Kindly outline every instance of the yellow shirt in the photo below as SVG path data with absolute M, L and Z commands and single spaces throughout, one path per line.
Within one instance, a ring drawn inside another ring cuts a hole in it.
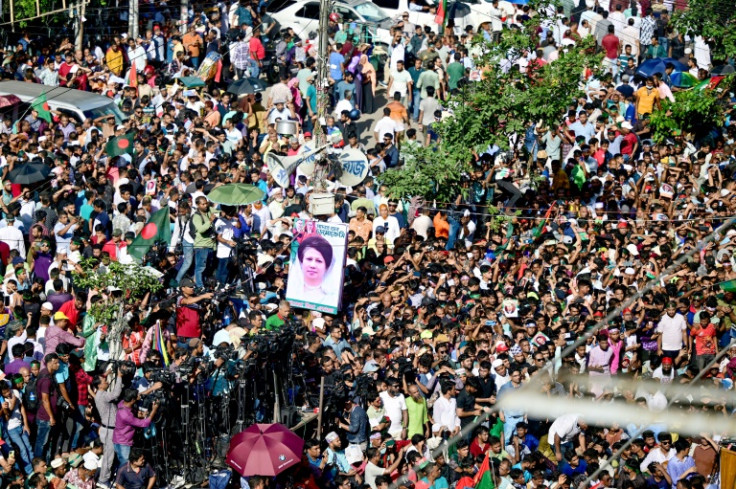
M 659 92 L 656 87 L 652 87 L 651 89 L 647 89 L 647 87 L 641 87 L 636 93 L 636 98 L 638 102 L 637 107 L 637 112 L 640 114 L 647 114 L 652 113 L 655 100 L 659 98 Z
M 123 66 L 124 60 L 122 52 L 119 48 L 116 53 L 111 47 L 107 52 L 105 56 L 105 61 L 107 65 L 111 72 L 117 76 L 121 75 L 123 70 Z

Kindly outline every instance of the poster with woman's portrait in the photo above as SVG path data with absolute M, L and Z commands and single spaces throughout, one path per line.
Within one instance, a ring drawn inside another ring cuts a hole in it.
M 294 237 L 292 246 L 286 296 L 292 307 L 304 308 L 332 314 L 339 312 L 343 282 L 347 245 L 348 225 L 300 219 L 294 219 L 292 232 Z

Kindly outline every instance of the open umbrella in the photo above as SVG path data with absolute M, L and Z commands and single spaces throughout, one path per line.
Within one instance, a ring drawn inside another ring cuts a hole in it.
M 281 424 L 254 424 L 234 436 L 231 441 L 225 462 L 243 476 L 261 475 L 266 476 L 275 476 L 301 461 L 304 440 Z
M 210 201 L 222 205 L 247 205 L 264 199 L 265 195 L 262 190 L 252 185 L 237 183 L 233 183 L 220 186 L 213 189 L 207 196 Z
M 15 167 L 8 175 L 7 179 L 16 184 L 26 185 L 42 181 L 46 179 L 50 173 L 51 168 L 39 160 L 34 160 L 32 161 Z
M 656 73 L 665 74 L 666 64 L 671 63 L 674 67 L 675 71 L 686 72 L 689 68 L 674 58 L 652 58 L 654 59 L 649 59 L 640 64 L 636 71 L 637 74 L 647 77 L 652 76 Z
M 256 78 L 251 77 L 241 79 L 230 84 L 227 89 L 228 92 L 238 96 L 252 94 L 259 92 L 265 91 L 266 85 L 264 82 Z
M 724 64 L 713 68 L 711 71 L 711 75 L 714 76 L 733 74 L 736 70 L 733 65 L 728 64 Z
M 698 84 L 698 79 L 688 72 L 673 72 L 670 76 L 671 83 L 674 87 L 683 88 L 689 88 L 694 86 Z
M 187 88 L 194 88 L 203 87 L 207 84 L 200 78 L 196 76 L 189 76 L 185 77 L 180 77 L 178 80 Z
M 22 102 L 17 96 L 12 94 L 9 94 L 4 96 L 0 96 L 0 108 L 3 108 L 13 106 Z

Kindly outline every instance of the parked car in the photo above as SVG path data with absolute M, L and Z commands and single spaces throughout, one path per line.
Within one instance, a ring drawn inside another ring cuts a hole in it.
M 359 25 L 365 26 L 364 40 L 369 43 L 389 45 L 391 41 L 390 30 L 394 23 L 388 14 L 372 2 L 365 0 L 341 0 L 333 4 L 333 11 L 339 14 L 343 22 L 354 22 Z M 292 28 L 299 38 L 306 38 L 310 32 L 319 32 L 319 0 L 310 0 L 306 2 L 291 0 L 277 0 L 266 7 L 275 21 L 283 28 Z
M 87 119 L 96 119 L 103 116 L 113 115 L 117 124 L 127 119 L 127 117 L 110 98 L 92 93 L 64 87 L 55 87 L 38 84 L 15 81 L 2 81 L 0 85 L 0 95 L 6 95 L 11 94 L 16 95 L 23 103 L 30 103 L 42 94 L 46 95 L 47 102 L 51 110 L 63 113 L 80 123 Z

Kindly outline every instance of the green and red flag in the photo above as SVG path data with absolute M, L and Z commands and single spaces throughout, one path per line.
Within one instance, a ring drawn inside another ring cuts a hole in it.
M 725 281 L 720 283 L 719 286 L 724 292 L 732 292 L 736 293 L 736 279 L 732 279 L 732 280 Z
M 32 109 L 37 111 L 39 118 L 43 119 L 50 124 L 52 122 L 52 118 L 49 105 L 47 99 L 46 94 L 42 93 L 31 102 Z
M 434 22 L 437 24 L 444 26 L 447 8 L 447 0 L 441 0 L 437 9 L 437 10 Z
M 543 219 L 542 219 L 537 227 L 533 230 L 533 235 L 535 239 L 542 235 L 544 227 L 548 221 L 554 206 L 550 205 L 545 214 Z
M 133 154 L 134 150 L 134 137 L 133 133 L 129 133 L 122 136 L 114 137 L 107 142 L 105 149 L 107 154 L 111 157 L 119 156 L 125 154 Z
M 486 455 L 478 473 L 476 474 L 474 482 L 475 482 L 475 489 L 494 489 L 495 485 L 493 479 L 492 470 L 491 472 L 490 465 L 489 455 L 487 452 Z
M 151 215 L 151 217 L 142 229 L 140 233 L 128 247 L 128 254 L 133 257 L 142 260 L 148 251 L 156 242 L 163 241 L 170 245 L 171 239 L 171 229 L 169 215 L 170 215 L 168 205 Z
M 132 87 L 137 88 L 138 86 L 137 77 L 137 73 L 135 60 L 131 61 L 131 66 L 126 78 L 127 84 Z

